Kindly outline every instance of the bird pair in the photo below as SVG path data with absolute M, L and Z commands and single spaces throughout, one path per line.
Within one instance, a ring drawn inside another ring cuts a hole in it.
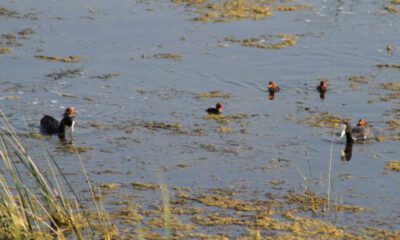
M 279 86 L 274 81 L 270 81 L 268 84 L 268 89 L 269 93 L 274 93 L 280 90 Z M 321 93 L 325 93 L 327 90 L 327 81 L 325 80 L 321 80 L 319 85 L 317 86 L 317 90 Z

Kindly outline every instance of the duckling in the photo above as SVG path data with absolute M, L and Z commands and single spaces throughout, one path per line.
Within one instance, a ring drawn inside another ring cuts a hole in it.
M 321 80 L 319 85 L 316 87 L 320 94 L 320 98 L 323 99 L 325 98 L 325 94 L 327 90 L 327 81 L 325 80 Z
M 209 114 L 221 114 L 222 112 L 223 105 L 221 103 L 217 103 L 215 108 L 209 108 L 205 111 Z
M 274 93 L 279 91 L 280 89 L 278 85 L 275 83 L 277 82 L 271 81 L 268 83 L 268 89 L 270 94 L 274 94 Z
M 44 116 L 40 121 L 41 131 L 48 134 L 57 134 L 60 136 L 64 136 L 65 134 L 65 129 L 68 125 L 69 128 L 70 126 L 71 134 L 74 130 L 75 121 L 74 120 L 75 112 L 73 107 L 67 107 L 64 113 L 63 118 L 60 122 L 53 117 L 48 115 L 44 115 Z

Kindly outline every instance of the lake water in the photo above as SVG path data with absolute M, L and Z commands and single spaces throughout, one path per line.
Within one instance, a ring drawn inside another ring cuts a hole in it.
M 60 118 L 66 106 L 74 106 L 76 110 L 76 129 L 73 142 L 79 147 L 89 147 L 93 149 L 80 154 L 94 183 L 116 182 L 124 186 L 114 192 L 127 196 L 147 207 L 160 196 L 138 192 L 130 187 L 131 182 L 162 182 L 171 187 L 188 187 L 194 189 L 227 188 L 236 190 L 252 198 L 262 198 L 267 193 L 284 194 L 289 190 L 303 191 L 305 186 L 322 195 L 326 194 L 330 154 L 332 146 L 332 171 L 334 192 L 342 202 L 372 209 L 359 215 L 350 213 L 338 217 L 337 224 L 360 227 L 380 225 L 388 229 L 400 230 L 400 204 L 399 173 L 384 169 L 388 160 L 399 160 L 399 128 L 388 129 L 387 121 L 399 118 L 399 90 L 390 91 L 380 87 L 382 83 L 399 81 L 399 68 L 377 68 L 376 64 L 398 64 L 400 57 L 400 14 L 385 11 L 388 1 L 326 1 L 304 0 L 311 8 L 291 12 L 273 11 L 273 15 L 262 20 L 243 19 L 224 22 L 194 22 L 196 6 L 163 1 L 11 1 L 5 0 L 0 6 L 17 12 L 18 16 L 0 16 L 1 47 L 11 47 L 11 52 L 0 55 L 0 107 L 19 132 L 39 132 L 39 121 L 44 113 Z M 361 117 L 373 126 L 376 135 L 384 136 L 386 140 L 354 145 L 351 161 L 344 162 L 339 159 L 345 144 L 336 134 L 332 143 L 332 129 L 315 127 L 300 122 L 311 114 L 325 112 L 349 119 L 354 126 Z M 74 176 L 81 170 L 75 155 L 65 151 L 57 136 L 42 139 L 25 139 L 34 150 L 41 146 L 53 153 L 65 172 L 71 175 L 72 184 L 79 188 L 84 180 Z M 279 49 L 250 48 L 228 41 L 227 37 L 238 39 L 252 38 L 283 33 L 299 36 L 295 45 Z M 241 118 L 222 123 L 205 117 L 205 110 L 218 102 L 224 103 L 223 114 L 228 115 L 244 114 Z M 37 59 L 37 55 L 66 57 L 72 55 L 82 56 L 79 62 L 69 63 Z M 178 130 L 159 128 L 149 129 L 149 123 L 153 121 L 163 123 L 178 123 L 182 127 Z M 272 101 L 268 99 L 267 83 L 272 80 L 276 81 L 281 89 Z M 328 79 L 328 91 L 324 100 L 315 89 L 321 78 Z M 217 90 L 230 95 L 226 98 L 199 98 L 198 94 Z M 221 231 L 232 238 L 239 235 L 245 230 L 238 228 Z M 379 98 L 395 92 L 398 96 L 385 102 Z M 158 58 L 156 54 L 174 54 L 178 59 Z M 348 77 L 361 75 L 365 81 L 350 81 Z M 29 28 L 35 33 L 23 35 L 17 32 Z M 13 42 L 7 43 L 6 33 L 16 37 Z M 271 184 L 271 180 L 284 180 L 278 187 Z M 212 227 L 212 232 L 219 233 L 220 229 Z

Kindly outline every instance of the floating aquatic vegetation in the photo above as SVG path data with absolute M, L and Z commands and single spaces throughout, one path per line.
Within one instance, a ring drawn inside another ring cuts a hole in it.
M 174 130 L 178 130 L 182 128 L 183 127 L 181 124 L 177 123 L 168 123 L 152 121 L 148 121 L 144 122 L 140 125 L 148 129 L 153 130 L 161 129 Z
M 399 10 L 395 5 L 391 4 L 388 4 L 384 6 L 384 8 L 387 12 L 392 13 L 398 13 L 400 12 L 400 8 Z
M 387 162 L 385 166 L 385 168 L 389 170 L 396 171 L 400 172 L 400 161 L 392 160 L 391 160 Z
M 378 86 L 381 86 L 379 87 L 386 90 L 395 91 L 400 91 L 400 82 L 388 82 L 386 83 L 382 83 Z
M 375 138 L 375 139 L 377 142 L 381 142 L 385 140 L 385 136 L 383 135 L 377 135 Z
M 126 205 L 121 208 L 117 210 L 112 212 L 110 215 L 110 217 L 117 220 L 121 220 L 126 223 L 129 224 L 135 224 L 139 221 L 143 219 L 143 216 L 138 213 L 138 206 L 133 204 L 130 202 L 129 201 Z
M 315 215 L 318 211 L 322 212 L 325 211 L 325 208 L 328 204 L 328 200 L 325 198 L 314 193 L 310 191 L 305 191 L 307 192 L 302 193 L 291 191 L 289 191 L 285 198 L 289 204 L 296 204 L 298 210 L 305 211 L 312 211 Z M 333 210 L 339 212 L 339 211 L 354 212 L 362 212 L 369 211 L 369 209 L 361 206 L 342 204 L 344 205 L 337 204 L 333 204 Z
M 291 234 L 282 234 L 288 238 L 286 239 L 292 239 L 293 235 L 296 236 L 296 239 L 361 239 L 356 236 L 350 233 L 346 233 L 344 229 L 337 227 L 329 222 L 327 222 L 317 219 L 311 219 L 301 216 L 296 216 L 293 211 L 288 211 L 283 215 L 291 221 L 282 227 L 285 230 L 289 230 Z
M 250 19 L 257 20 L 266 18 L 272 16 L 274 10 L 279 11 L 293 11 L 309 9 L 311 5 L 305 4 L 275 4 L 273 0 L 228 0 L 222 1 L 200 0 L 172 0 L 172 2 L 179 4 L 185 4 L 192 7 L 192 11 L 198 14 L 197 16 L 193 18 L 194 21 L 209 22 L 222 22 L 233 21 L 243 19 Z
M 183 215 L 194 215 L 198 214 L 202 212 L 202 209 L 200 208 L 187 208 L 189 207 L 181 208 L 173 207 L 171 208 L 171 212 L 172 214 Z
M 192 217 L 192 221 L 197 224 L 204 226 L 229 225 L 246 225 L 246 222 L 235 217 L 233 217 L 229 215 L 225 215 L 220 213 L 215 212 L 209 214 L 205 216 L 200 215 Z
M 295 4 L 293 5 L 278 5 L 274 6 L 274 10 L 283 11 L 294 11 L 310 9 L 312 7 L 308 4 Z
M 0 53 L 6 53 L 10 51 L 11 50 L 9 47 L 20 47 L 24 45 L 17 40 L 20 39 L 27 39 L 29 35 L 33 34 L 34 32 L 34 30 L 30 28 L 24 28 L 26 29 L 19 30 L 16 34 L 14 33 L 5 33 L 1 35 L 1 38 L 0 45 L 7 46 L 7 47 L 1 47 L 0 49 Z M 1 49 L 4 49 L 2 50 L 7 52 L 2 52 Z
M 101 186 L 99 187 L 106 189 L 111 189 L 109 190 L 113 189 L 116 189 L 120 187 L 120 184 L 116 183 L 103 183 L 99 185 Z
M 29 132 L 29 136 L 33 138 L 40 139 L 44 138 L 43 137 L 43 135 L 39 133 L 35 132 Z
M 283 179 L 273 179 L 269 181 L 269 184 L 275 186 L 283 185 L 286 181 Z
M 82 56 L 77 55 L 73 55 L 65 57 L 51 56 L 40 55 L 36 55 L 35 58 L 48 61 L 56 61 L 69 63 L 72 62 L 76 62 L 80 61 L 81 57 Z
M 398 128 L 399 126 L 400 128 L 400 119 L 396 118 L 392 118 L 394 119 L 391 119 L 387 121 L 386 122 L 387 126 L 388 124 L 388 129 L 390 130 L 394 130 Z
M 249 201 L 245 201 L 232 198 L 231 196 L 227 196 L 218 194 L 205 194 L 201 195 L 189 197 L 190 200 L 198 202 L 203 204 L 207 206 L 212 206 L 221 208 L 232 209 L 238 211 L 268 211 L 275 203 L 274 201 L 262 202 L 264 204 L 255 204 L 256 202 Z
M 173 3 L 180 4 L 185 4 L 194 5 L 201 4 L 206 2 L 206 0 L 172 0 Z
M 348 79 L 350 81 L 350 85 L 352 89 L 354 89 L 358 88 L 359 84 L 365 84 L 369 83 L 371 77 L 372 79 L 373 75 L 352 75 L 354 76 L 349 76 Z
M 153 121 L 141 121 L 133 120 L 125 123 L 113 124 L 106 124 L 98 122 L 92 121 L 88 123 L 88 125 L 97 129 L 107 131 L 114 130 L 123 131 L 127 133 L 131 133 L 136 129 L 140 127 L 153 131 L 165 130 L 169 130 L 173 134 L 196 136 L 204 135 L 208 132 L 205 129 L 197 127 L 198 128 L 191 128 L 185 127 L 179 123 L 172 123 Z
M 5 54 L 11 52 L 11 48 L 4 47 L 0 47 L 0 54 Z
M 223 92 L 224 91 L 218 90 L 213 90 L 215 91 L 211 91 L 197 94 L 196 97 L 197 98 L 199 99 L 204 98 L 229 98 L 233 95 L 232 94 Z
M 200 144 L 200 147 L 207 150 L 207 151 L 211 152 L 215 152 L 227 154 L 233 154 L 237 155 L 240 153 L 242 146 L 240 145 L 236 147 L 226 147 L 218 146 L 214 144 Z
M 298 37 L 297 35 L 293 35 L 282 33 L 275 35 L 264 35 L 257 38 L 253 38 L 243 39 L 240 40 L 233 37 L 228 37 L 224 39 L 226 41 L 242 45 L 242 46 L 269 49 L 280 49 L 291 46 L 295 45 L 297 42 Z M 275 40 L 278 39 L 277 43 Z
M 285 197 L 285 198 L 289 204 L 297 204 L 302 211 L 310 211 L 315 212 L 319 209 L 321 209 L 327 204 L 327 200 L 324 198 L 315 194 L 315 193 L 308 191 L 304 193 L 300 193 L 292 191 L 290 191 Z
M 209 120 L 214 120 L 220 123 L 228 123 L 231 121 L 240 121 L 249 117 L 247 114 L 232 114 L 228 115 L 222 114 L 208 114 L 204 116 L 204 119 Z
M 59 148 L 63 150 L 63 151 L 75 154 L 76 152 L 81 153 L 89 152 L 95 148 L 88 146 L 76 146 L 72 144 L 66 144 Z
M 170 53 L 157 53 L 159 54 L 154 54 L 153 57 L 159 59 L 169 59 L 173 60 L 178 61 L 182 60 L 182 55 L 178 54 Z
M 60 69 L 51 73 L 47 74 L 46 77 L 51 78 L 54 80 L 58 80 L 66 77 L 71 78 L 78 76 L 82 76 L 84 72 L 83 69 L 84 68 L 75 68 L 73 69 Z
M 3 96 L 5 97 L 1 97 L 0 100 L 14 100 L 21 99 L 21 97 L 19 96 Z
M 390 93 L 392 94 L 387 94 L 383 96 L 380 96 L 379 99 L 380 101 L 385 102 L 391 101 L 393 100 L 400 99 L 400 93 Z
M 0 7 L 0 16 L 10 17 L 14 17 L 18 16 L 18 13 L 16 11 L 12 10 L 2 7 Z
M 157 190 L 161 188 L 161 185 L 159 184 L 150 183 L 138 182 L 134 182 L 131 184 L 134 189 L 139 190 Z
M 69 93 L 58 93 L 59 96 L 73 98 L 77 98 L 77 96 Z
M 121 74 L 118 73 L 107 73 L 109 74 L 105 74 L 93 76 L 89 77 L 93 79 L 94 79 L 94 78 L 103 80 L 107 80 L 118 76 Z
M 375 239 L 395 240 L 400 239 L 400 231 L 396 231 L 384 229 L 373 227 L 367 227 L 366 229 L 365 227 L 365 232 L 370 238 Z
M 325 128 L 337 128 L 340 124 L 348 119 L 339 117 L 334 115 L 327 112 L 322 112 L 324 113 L 313 113 L 308 116 L 304 119 L 298 122 L 304 124 L 305 124 L 316 127 Z
M 349 81 L 359 83 L 365 83 L 363 84 L 369 83 L 370 79 L 371 79 L 372 75 L 352 75 L 354 76 L 349 76 L 348 79 Z
M 290 166 L 290 160 L 282 159 L 283 158 L 279 158 L 277 159 L 272 159 L 266 164 L 260 167 L 261 170 L 265 171 L 272 170 L 278 168 L 285 168 Z
M 350 230 L 340 224 L 325 218 L 325 213 L 321 218 L 317 215 L 309 216 L 305 212 L 312 211 L 313 207 L 317 210 L 322 210 L 328 200 L 312 192 L 299 193 L 292 191 L 288 193 L 291 197 L 269 194 L 267 200 L 245 199 L 237 192 L 232 192 L 232 188 L 209 189 L 205 191 L 192 190 L 191 188 L 171 188 L 176 190 L 173 199 L 169 201 L 169 218 L 162 217 L 165 207 L 161 201 L 152 201 L 148 210 L 141 210 L 141 206 L 132 203 L 128 200 L 124 200 L 123 207 L 112 212 L 110 216 L 113 221 L 121 223 L 126 226 L 119 228 L 120 239 L 136 239 L 138 233 L 131 235 L 125 235 L 132 232 L 131 228 L 137 228 L 140 221 L 140 231 L 146 239 L 164 239 L 162 233 L 167 228 L 171 231 L 172 237 L 167 239 L 255 239 L 246 237 L 247 235 L 237 236 L 235 231 L 223 230 L 224 234 L 220 233 L 222 225 L 225 230 L 233 228 L 239 231 L 247 229 L 258 229 L 260 239 L 269 239 L 272 233 L 275 239 L 281 239 L 365 239 L 366 232 L 363 227 L 354 226 Z M 368 236 L 375 234 L 371 239 L 396 239 L 398 232 L 376 228 L 369 231 Z M 333 205 L 333 210 L 345 212 L 349 214 L 361 211 L 367 211 L 368 209 L 352 205 Z M 202 232 L 204 226 L 215 235 L 208 235 Z M 160 184 L 151 184 L 151 190 L 159 190 Z
M 165 228 L 167 223 L 168 225 L 169 223 L 171 227 L 171 230 L 175 231 L 180 230 L 185 230 L 183 231 L 191 230 L 195 229 L 195 226 L 191 224 L 183 224 L 178 218 L 174 217 L 173 217 L 167 220 L 170 222 L 166 223 L 166 220 L 162 217 L 164 216 L 157 216 L 159 217 L 155 217 L 147 221 L 146 224 L 150 226 L 150 227 Z
M 20 37 L 25 39 L 30 35 L 34 34 L 36 32 L 31 28 L 27 28 L 23 29 L 17 32 L 17 33 Z
M 229 133 L 233 130 L 231 128 L 223 126 L 221 126 L 217 128 L 216 131 L 216 132 L 221 133 Z
M 251 19 L 255 20 L 259 19 L 263 19 L 272 15 L 272 7 L 266 4 L 259 1 L 241 0 L 227 0 L 220 3 L 213 2 L 209 1 L 205 4 L 201 6 L 197 7 L 196 11 L 199 15 L 192 20 L 196 21 L 209 22 L 214 22 L 229 21 L 241 19 Z
M 376 67 L 383 68 L 400 68 L 400 64 L 377 64 Z

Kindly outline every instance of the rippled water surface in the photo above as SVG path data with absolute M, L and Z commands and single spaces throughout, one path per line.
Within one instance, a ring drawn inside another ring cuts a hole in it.
M 7 46 L 7 33 L 15 36 L 14 42 L 8 44 L 12 51 L 0 55 L 0 107 L 21 134 L 27 131 L 39 132 L 39 119 L 46 113 L 60 118 L 66 106 L 75 106 L 77 124 L 73 142 L 79 147 L 87 147 L 92 150 L 80 154 L 94 183 L 115 182 L 125 186 L 113 191 L 117 194 L 127 195 L 147 207 L 155 198 L 149 194 L 142 194 L 128 186 L 133 182 L 165 183 L 170 187 L 188 187 L 196 189 L 228 188 L 243 192 L 250 198 L 262 198 L 267 193 L 282 194 L 294 189 L 301 191 L 308 187 L 322 195 L 326 194 L 330 155 L 332 159 L 332 188 L 337 201 L 366 207 L 372 210 L 357 214 L 341 214 L 335 221 L 340 225 L 375 226 L 400 230 L 400 207 L 399 173 L 385 169 L 385 164 L 390 160 L 399 160 L 399 128 L 387 125 L 388 120 L 399 120 L 399 90 L 387 90 L 380 87 L 383 82 L 399 82 L 399 68 L 377 68 L 376 64 L 398 64 L 400 57 L 400 15 L 384 10 L 389 1 L 323 1 L 303 0 L 312 8 L 290 12 L 274 11 L 272 16 L 261 20 L 246 19 L 224 22 L 197 22 L 192 20 L 196 15 L 193 6 L 165 1 L 7 1 L 1 2 L 0 7 L 16 10 L 20 17 L 0 16 L 1 47 Z M 338 127 L 332 140 L 332 131 L 330 127 L 321 128 L 302 123 L 307 116 L 324 112 L 350 119 L 354 126 L 359 118 L 364 118 L 372 125 L 377 136 L 385 136 L 383 141 L 373 140 L 366 144 L 354 144 L 351 161 L 344 162 L 339 158 L 345 146 L 344 140 L 337 138 Z M 64 171 L 71 176 L 72 184 L 78 188 L 84 180 L 74 175 L 81 170 L 76 155 L 67 152 L 56 136 L 40 139 L 24 138 L 33 151 L 41 152 L 41 146 L 53 153 Z M 226 40 L 227 36 L 237 39 L 253 38 L 284 33 L 298 36 L 296 44 L 280 49 L 267 49 L 246 47 Z M 224 115 L 240 115 L 239 119 L 221 122 L 205 118 L 205 109 L 214 105 L 222 101 Z M 37 55 L 66 57 L 72 55 L 80 55 L 80 62 L 68 63 L 37 59 Z M 282 87 L 273 100 L 268 100 L 267 83 L 273 79 Z M 324 100 L 315 89 L 320 79 L 327 79 L 329 88 Z M 200 98 L 199 94 L 217 90 L 229 95 L 224 98 Z M 169 124 L 176 123 L 180 125 L 179 129 L 148 127 L 152 121 Z M 245 230 L 238 228 L 223 233 L 232 237 L 242 234 Z M 158 58 L 156 54 L 176 54 L 177 59 Z M 350 81 L 349 76 L 365 76 L 366 81 Z M 34 33 L 24 35 L 17 32 L 29 27 Z M 277 186 L 271 184 L 271 180 L 284 180 Z M 394 94 L 390 100 L 382 101 L 389 94 Z

